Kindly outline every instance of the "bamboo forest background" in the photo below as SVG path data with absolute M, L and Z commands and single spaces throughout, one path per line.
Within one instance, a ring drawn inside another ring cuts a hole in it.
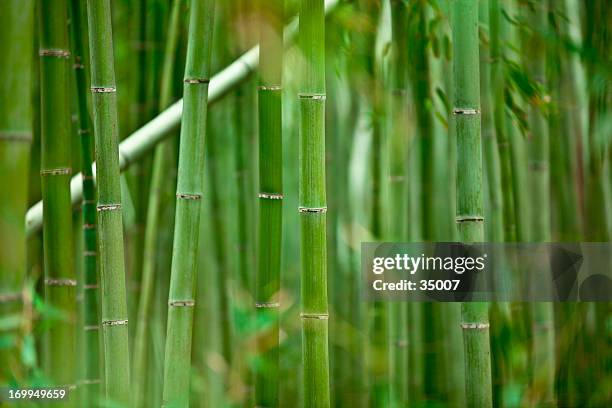
M 609 303 L 498 303 L 484 304 L 369 302 L 361 300 L 360 243 L 376 241 L 608 242 L 612 233 L 612 37 L 612 6 L 605 0 L 332 0 L 241 0 L 5 0 L 0 3 L 0 311 L 0 380 L 13 388 L 59 385 L 70 388 L 69 406 L 314 407 L 603 407 L 612 405 L 612 317 Z

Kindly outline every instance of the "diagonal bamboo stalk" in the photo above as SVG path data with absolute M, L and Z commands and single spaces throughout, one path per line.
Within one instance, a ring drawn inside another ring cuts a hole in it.
M 179 126 L 183 108 L 183 100 L 181 99 L 162 112 L 149 122 L 134 132 L 119 145 L 119 162 L 120 170 L 123 171 L 149 153 L 159 143 L 172 134 Z M 224 69 L 212 77 L 209 86 L 208 103 L 213 104 L 217 102 L 250 76 L 259 66 L 259 46 L 255 46 L 245 53 Z M 43 206 L 41 200 L 28 209 L 25 219 L 27 237 L 42 229 L 43 217 Z M 73 205 L 79 204 L 83 197 L 82 182 L 82 176 L 80 173 L 73 177 L 70 183 L 71 201 Z M 297 34 L 297 20 L 295 20 L 285 28 L 285 43 L 290 44 Z M 326 14 L 332 11 L 339 5 L 340 0 L 326 0 L 325 5 Z M 96 175 L 94 163 L 93 172 Z
M 102 289 L 101 323 L 104 342 L 105 377 L 106 397 L 113 402 L 127 405 L 130 400 L 128 335 L 123 238 L 123 223 L 121 209 L 120 168 L 118 149 L 118 128 L 110 1 L 106 0 L 87 0 L 87 7 L 91 69 L 91 85 L 93 108 L 93 120 L 96 139 L 96 158 L 99 165 L 96 169 L 98 184 L 98 202 L 97 207 L 99 227 L 98 233 L 100 274 Z

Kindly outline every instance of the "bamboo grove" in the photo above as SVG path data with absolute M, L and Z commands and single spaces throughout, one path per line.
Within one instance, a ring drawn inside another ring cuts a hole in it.
M 13 388 L 64 387 L 70 396 L 57 407 L 604 407 L 612 405 L 612 310 L 608 302 L 475 302 L 455 303 L 366 301 L 360 262 L 362 242 L 609 242 L 612 234 L 612 9 L 606 0 L 6 0 L 0 3 L 0 212 L 0 386 Z

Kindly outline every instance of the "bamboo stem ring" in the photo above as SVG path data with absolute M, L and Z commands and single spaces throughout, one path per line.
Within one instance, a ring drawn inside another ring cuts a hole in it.
M 45 285 L 50 286 L 75 286 L 77 285 L 77 281 L 73 279 L 61 278 L 46 278 L 44 281 Z

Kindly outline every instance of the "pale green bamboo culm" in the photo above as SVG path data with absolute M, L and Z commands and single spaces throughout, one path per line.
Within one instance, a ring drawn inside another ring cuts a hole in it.
M 32 136 L 32 108 L 30 95 L 32 80 L 32 57 L 33 39 L 34 1 L 10 0 L 2 3 L 0 17 L 0 53 L 3 57 L 3 62 L 0 66 L 0 185 L 5 190 L 10 190 L 10 194 L 3 194 L 0 203 L 0 316 L 7 316 L 22 313 L 22 292 L 26 274 L 26 232 L 20 220 L 24 215 L 27 208 L 28 188 L 28 174 Z M 0 348 L 0 385 L 4 385 L 12 381 L 22 382 L 24 373 L 19 352 L 20 328 L 4 332 L 14 334 L 13 342 Z
M 255 405 L 263 407 L 279 407 L 279 377 L 279 298 L 282 240 L 282 204 L 283 200 L 282 155 L 282 55 L 283 50 L 282 35 L 283 0 L 266 1 L 260 9 L 264 23 L 260 35 L 260 84 L 258 93 L 259 111 L 259 255 L 255 289 L 256 293 L 255 303 L 257 314 L 266 317 L 274 323 L 268 333 L 261 335 L 258 349 L 263 361 L 255 371 Z
M 324 0 L 301 0 L 299 12 L 299 44 L 303 59 L 302 78 L 299 95 L 300 111 L 299 164 L 299 200 L 301 273 L 303 386 L 304 408 L 322 408 L 330 406 L 329 379 L 328 330 L 327 269 L 326 226 L 325 156 L 325 26 Z
M 130 402 L 130 390 L 128 336 L 123 236 L 123 225 L 121 207 L 120 172 L 119 163 L 117 106 L 114 65 L 110 0 L 87 0 L 87 6 L 91 75 L 94 132 L 96 141 L 96 150 L 98 198 L 97 208 L 99 227 L 98 234 L 99 251 L 98 256 L 102 290 L 101 320 L 104 343 L 105 383 L 107 399 L 115 403 L 126 405 Z
M 70 56 L 67 25 L 68 21 L 66 0 L 54 1 L 46 0 L 40 2 L 40 30 L 41 118 L 41 174 L 42 194 L 44 205 L 44 220 L 43 239 L 44 243 L 45 299 L 48 304 L 62 312 L 63 316 L 54 321 L 47 335 L 43 351 L 45 368 L 53 384 L 59 386 L 69 386 L 75 383 L 75 360 L 64 357 L 75 349 L 76 285 L 73 256 L 72 211 L 70 197 L 71 153 L 70 149 L 71 125 L 68 93 L 69 83 Z
M 189 403 L 189 387 L 191 367 L 191 347 L 193 324 L 195 279 L 198 268 L 201 202 L 204 180 L 204 151 L 212 45 L 212 37 L 215 0 L 191 0 L 187 56 L 184 80 L 184 105 L 180 138 L 175 226 L 171 275 L 164 371 L 163 404 L 168 407 L 187 407 Z
M 453 110 L 457 141 L 457 227 L 461 241 L 465 243 L 483 242 L 484 236 L 482 163 L 480 129 L 480 110 L 478 12 L 478 0 L 452 0 L 453 61 L 455 88 L 455 106 Z M 488 303 L 462 303 L 462 326 L 463 331 L 465 358 L 466 402 L 468 407 L 486 408 L 492 406 L 491 371 L 489 336 Z

